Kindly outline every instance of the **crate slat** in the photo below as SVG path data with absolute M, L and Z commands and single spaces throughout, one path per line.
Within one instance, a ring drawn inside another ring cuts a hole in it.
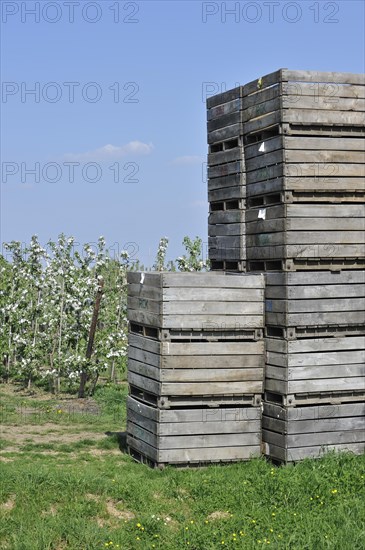
M 361 402 L 335 405 L 331 404 L 310 406 L 287 407 L 265 402 L 263 412 L 263 431 L 264 451 L 266 455 L 275 460 L 282 462 L 292 462 L 309 457 L 319 457 L 327 450 L 350 451 L 361 455 L 365 449 L 365 401 Z

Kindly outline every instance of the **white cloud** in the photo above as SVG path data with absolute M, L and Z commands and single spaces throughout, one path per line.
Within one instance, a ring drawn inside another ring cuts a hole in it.
M 121 146 L 117 146 L 110 144 L 105 145 L 97 149 L 82 153 L 70 153 L 65 155 L 65 159 L 69 161 L 98 162 L 119 160 L 119 159 L 128 155 L 133 156 L 147 155 L 151 153 L 154 147 L 152 143 L 147 144 L 140 141 L 133 141 Z
M 191 156 L 181 156 L 176 158 L 171 161 L 171 164 L 178 165 L 193 165 L 202 163 L 205 159 L 205 157 L 199 156 L 189 155 Z

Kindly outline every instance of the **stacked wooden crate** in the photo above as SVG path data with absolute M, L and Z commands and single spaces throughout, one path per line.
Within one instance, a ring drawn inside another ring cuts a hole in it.
M 324 449 L 345 449 L 359 453 L 365 451 L 365 272 L 360 270 L 338 272 L 322 271 L 273 272 L 266 274 L 266 355 L 265 388 L 263 423 L 263 440 L 265 444 L 265 453 L 272 458 L 284 462 L 295 461 L 308 456 L 312 457 L 319 456 Z
M 209 149 L 208 160 L 208 197 L 209 205 L 208 238 L 209 257 L 213 271 L 227 269 L 237 271 L 245 271 L 246 263 L 245 220 L 245 204 L 246 194 L 244 156 L 241 117 L 242 108 L 241 87 L 212 97 L 207 100 L 208 136 Z
M 266 364 L 263 433 L 266 455 L 281 462 L 295 461 L 308 456 L 319 456 L 324 449 L 345 449 L 363 453 L 365 446 L 365 313 L 364 273 L 365 261 L 365 155 L 364 148 L 365 96 L 364 75 L 308 72 L 282 70 L 244 86 L 242 120 L 245 143 L 246 187 L 246 250 L 248 271 L 266 270 Z
M 267 355 L 263 425 L 264 452 L 272 458 L 284 462 L 298 460 L 307 456 L 318 456 L 323 448 L 348 449 L 358 452 L 364 451 L 365 418 L 364 413 L 365 391 L 364 362 L 365 334 L 364 306 L 365 232 L 365 150 L 365 75 L 281 70 L 208 100 L 208 139 L 210 150 L 208 161 L 209 186 L 217 176 L 211 163 L 212 148 L 220 137 L 227 139 L 234 135 L 243 148 L 240 166 L 240 182 L 244 180 L 245 198 L 241 212 L 243 242 L 247 244 L 237 263 L 228 246 L 222 253 L 226 263 L 217 263 L 212 240 L 208 250 L 213 269 L 230 269 L 266 272 L 266 339 Z M 224 111 L 217 130 L 213 127 L 215 110 L 221 104 L 226 110 L 235 102 L 235 112 Z M 229 232 L 228 218 L 222 220 Z
M 208 99 L 207 104 L 209 156 L 208 160 L 208 196 L 210 207 L 208 237 L 209 255 L 213 269 L 227 269 L 241 271 L 311 269 L 314 265 L 326 270 L 334 264 L 347 268 L 364 268 L 365 162 L 364 142 L 365 132 L 365 80 L 362 74 L 306 72 L 282 69 L 252 82 Z M 230 144 L 236 144 L 231 153 Z
M 246 188 L 247 201 L 246 222 L 246 250 L 248 271 L 263 270 L 330 269 L 334 266 L 341 268 L 365 268 L 365 206 L 364 202 L 365 192 L 365 76 L 357 74 L 290 71 L 283 69 L 254 82 L 242 87 L 242 128 L 245 144 Z
M 264 276 L 255 274 L 242 276 L 214 273 L 130 273 L 128 275 L 128 315 L 130 327 L 128 357 L 128 379 L 130 391 L 127 410 L 127 443 L 131 454 L 139 460 L 159 465 L 244 460 L 260 454 L 261 434 L 261 401 L 265 363 L 263 334 L 264 320 Z

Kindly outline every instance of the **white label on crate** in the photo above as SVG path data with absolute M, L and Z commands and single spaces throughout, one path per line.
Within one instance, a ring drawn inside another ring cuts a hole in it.
M 258 216 L 259 219 L 261 219 L 265 220 L 266 218 L 266 209 L 259 209 Z
M 143 284 L 144 283 L 145 275 L 144 273 L 141 273 L 140 284 Z
M 263 142 L 260 146 L 259 148 L 259 152 L 265 152 L 265 142 Z

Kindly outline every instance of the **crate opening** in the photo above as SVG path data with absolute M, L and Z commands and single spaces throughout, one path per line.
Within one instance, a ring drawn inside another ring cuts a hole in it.
M 224 143 L 225 147 L 225 150 L 233 149 L 239 146 L 239 142 L 238 138 L 235 139 L 227 141 Z
M 210 147 L 210 153 L 215 153 L 223 151 L 223 143 L 215 143 L 217 144 L 212 144 Z

